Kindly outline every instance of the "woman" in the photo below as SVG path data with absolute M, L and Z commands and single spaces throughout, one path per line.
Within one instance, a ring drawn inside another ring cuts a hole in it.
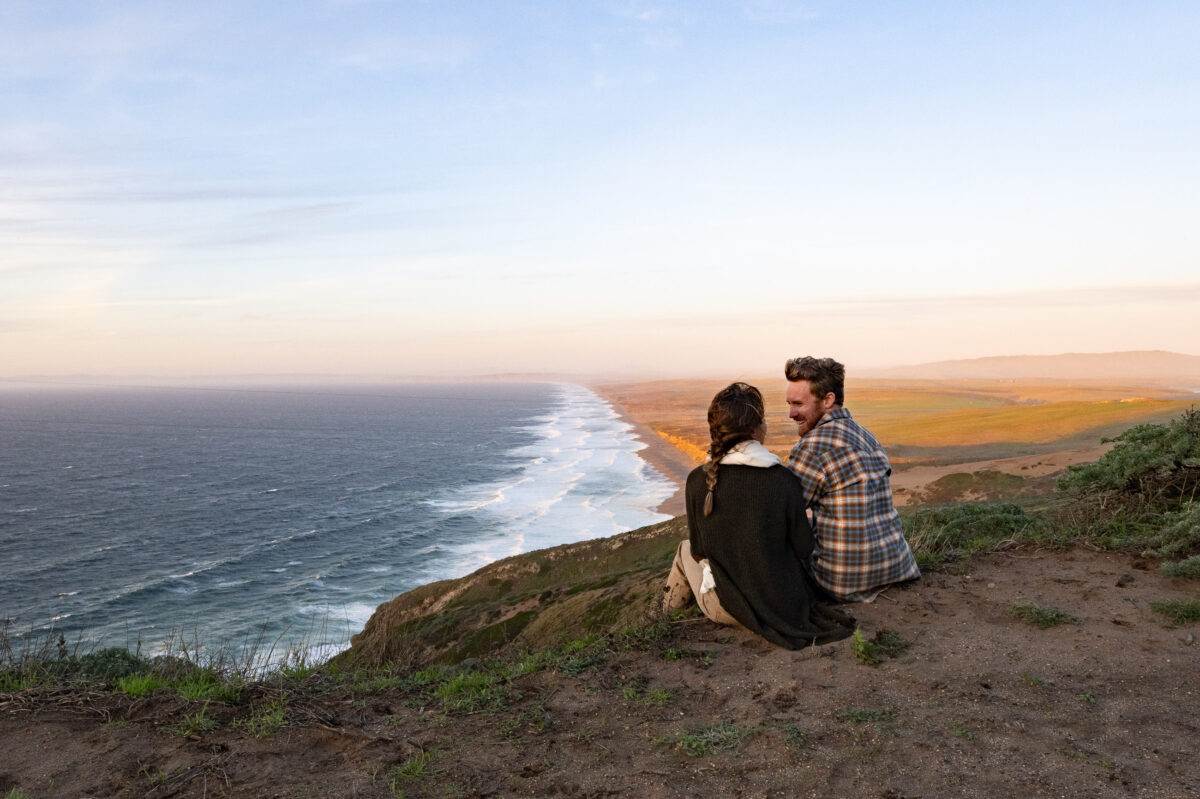
M 739 625 L 778 645 L 792 649 L 839 640 L 852 634 L 854 620 L 837 611 L 818 606 L 814 587 L 805 566 L 814 544 L 798 479 L 763 444 L 766 432 L 762 394 L 754 387 L 738 381 L 718 392 L 707 410 L 711 441 L 708 462 L 689 473 L 685 492 L 689 539 L 680 543 L 666 588 L 665 608 L 683 607 L 693 594 L 705 616 L 720 624 Z

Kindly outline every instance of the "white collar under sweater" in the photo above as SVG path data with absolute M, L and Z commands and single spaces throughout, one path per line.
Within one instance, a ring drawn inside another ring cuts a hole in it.
M 723 465 L 745 465 L 765 468 L 781 464 L 780 458 L 766 449 L 764 445 L 751 438 L 736 445 L 719 461 Z

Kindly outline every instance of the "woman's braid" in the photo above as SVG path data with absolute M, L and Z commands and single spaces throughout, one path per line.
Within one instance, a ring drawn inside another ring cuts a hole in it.
M 758 389 L 745 383 L 738 382 L 725 387 L 715 396 L 708 410 L 708 418 L 710 433 L 709 459 L 705 466 L 707 491 L 703 507 L 704 516 L 709 516 L 713 512 L 720 460 L 734 447 L 744 441 L 752 439 L 755 432 L 763 422 L 764 410 L 762 396 Z

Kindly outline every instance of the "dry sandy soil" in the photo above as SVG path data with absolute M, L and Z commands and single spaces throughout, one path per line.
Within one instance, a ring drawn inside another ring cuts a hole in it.
M 286 726 L 260 740 L 231 723 L 238 710 L 214 703 L 207 711 L 219 726 L 189 738 L 177 732 L 184 716 L 200 706 L 164 692 L 138 701 L 117 696 L 28 692 L 0 696 L 0 796 L 17 787 L 28 797 L 390 797 L 395 796 L 744 797 L 1194 797 L 1200 795 L 1198 649 L 1194 644 L 1195 623 L 1172 629 L 1149 605 L 1157 600 L 1198 598 L 1200 584 L 1166 579 L 1149 565 L 1122 555 L 1079 549 L 1067 553 L 1020 549 L 979 558 L 956 573 L 941 571 L 853 610 L 868 638 L 887 628 L 911 643 L 907 650 L 873 668 L 856 660 L 850 640 L 799 652 L 777 649 L 750 635 L 698 619 L 674 621 L 669 638 L 645 649 L 610 646 L 603 660 L 575 677 L 545 669 L 515 680 L 513 701 L 504 710 L 451 714 L 418 705 L 404 693 L 283 692 Z M 1069 613 L 1076 621 L 1043 630 L 1012 616 L 1012 605 L 1022 600 Z M 391 770 L 408 761 L 407 777 Z

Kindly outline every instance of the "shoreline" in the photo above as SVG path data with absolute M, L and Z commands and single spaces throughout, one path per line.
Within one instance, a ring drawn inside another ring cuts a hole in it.
M 630 413 L 620 404 L 597 388 L 591 387 L 591 390 L 607 402 L 624 422 L 632 426 L 634 435 L 647 446 L 636 453 L 666 478 L 677 484 L 676 492 L 655 508 L 657 512 L 675 517 L 685 515 L 684 493 L 687 476 L 696 465 L 689 456 L 668 442 L 653 430 Z

